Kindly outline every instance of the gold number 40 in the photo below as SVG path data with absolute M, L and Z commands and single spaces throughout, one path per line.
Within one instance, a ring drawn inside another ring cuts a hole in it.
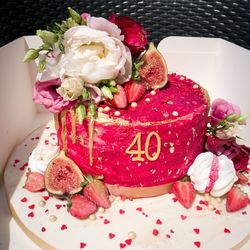
M 159 134 L 155 132 L 150 132 L 147 137 L 146 140 L 145 144 L 145 148 L 146 149 L 142 150 L 141 136 L 142 138 L 141 132 L 138 132 L 135 136 L 132 142 L 128 147 L 125 152 L 128 154 L 132 155 L 132 161 L 144 161 L 144 157 L 141 156 L 145 154 L 147 160 L 152 161 L 153 161 L 157 160 L 160 154 L 161 150 L 161 140 Z M 149 147 L 151 142 L 151 138 L 154 136 L 156 138 L 157 144 L 156 151 L 152 153 L 152 155 L 149 154 Z M 132 149 L 135 145 L 137 149 Z

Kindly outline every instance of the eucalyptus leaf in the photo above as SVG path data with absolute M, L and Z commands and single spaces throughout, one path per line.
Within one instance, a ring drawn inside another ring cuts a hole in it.
M 32 48 L 31 48 L 29 49 L 28 50 L 23 58 L 22 62 L 23 61 L 24 62 L 28 62 L 36 59 L 37 57 L 38 59 L 39 53 L 36 49 Z

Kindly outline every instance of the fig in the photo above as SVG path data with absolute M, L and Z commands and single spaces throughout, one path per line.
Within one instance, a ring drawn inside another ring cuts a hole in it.
M 162 55 L 155 47 L 153 43 L 150 43 L 149 49 L 146 52 L 142 57 L 143 65 L 140 67 L 139 72 L 140 78 L 146 82 L 146 86 L 151 89 L 157 89 L 161 88 L 165 86 L 168 80 L 168 71 L 166 63 Z
M 84 177 L 81 171 L 77 165 L 71 159 L 66 156 L 64 151 L 61 151 L 58 156 L 57 156 L 51 160 L 45 172 L 45 187 L 48 192 L 54 195 L 59 196 L 64 196 L 76 194 L 82 190 L 82 184 L 84 181 Z

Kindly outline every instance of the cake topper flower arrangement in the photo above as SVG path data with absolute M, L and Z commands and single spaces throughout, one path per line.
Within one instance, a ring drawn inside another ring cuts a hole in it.
M 25 62 L 36 59 L 38 59 L 38 69 L 41 74 L 34 87 L 33 98 L 36 103 L 41 104 L 51 112 L 56 113 L 68 108 L 75 107 L 80 123 L 88 114 L 95 116 L 97 105 L 103 101 L 117 108 L 125 108 L 129 102 L 136 101 L 143 95 L 147 88 L 159 88 L 163 86 L 167 83 L 167 70 L 165 62 L 161 55 L 152 44 L 146 54 L 142 56 L 147 44 L 147 38 L 146 33 L 142 26 L 129 17 L 119 17 L 114 13 L 110 16 L 109 20 L 101 17 L 94 17 L 86 13 L 80 14 L 71 8 L 68 8 L 70 17 L 67 19 L 50 27 L 46 30 L 38 30 L 37 34 L 42 40 L 43 44 L 37 49 L 32 48 L 28 50 L 23 60 Z M 154 67 L 154 80 L 150 71 Z M 153 54 L 155 61 L 150 60 Z

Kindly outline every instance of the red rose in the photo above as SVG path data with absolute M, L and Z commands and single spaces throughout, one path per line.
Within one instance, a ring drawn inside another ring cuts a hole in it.
M 142 26 L 131 18 L 127 16 L 119 17 L 114 13 L 113 12 L 109 19 L 110 22 L 114 23 L 121 29 L 122 33 L 123 36 L 124 34 L 124 43 L 130 50 L 132 55 L 135 55 L 140 53 L 145 50 L 145 47 L 147 43 L 147 39 L 146 32 Z
M 233 161 L 235 169 L 238 171 L 243 171 L 247 169 L 249 157 L 250 155 L 250 148 L 244 145 L 240 145 L 236 142 L 235 138 L 225 139 L 220 139 L 212 135 L 208 135 L 206 144 L 208 151 L 209 151 L 219 156 L 219 155 L 223 154 Z

